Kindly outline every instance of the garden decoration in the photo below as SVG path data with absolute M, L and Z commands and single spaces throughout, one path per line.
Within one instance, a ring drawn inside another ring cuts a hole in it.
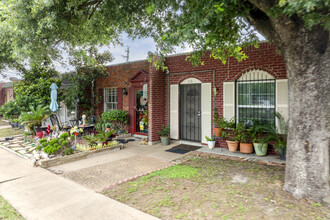
M 70 134 L 72 135 L 72 133 L 75 137 L 75 146 L 77 143 L 77 136 L 81 133 L 82 134 L 83 133 L 83 129 L 79 128 L 76 126 L 70 130 Z
M 51 111 L 56 112 L 58 110 L 57 97 L 57 88 L 58 88 L 56 84 L 54 83 L 52 83 L 50 87 L 51 89 L 51 102 L 50 107 Z

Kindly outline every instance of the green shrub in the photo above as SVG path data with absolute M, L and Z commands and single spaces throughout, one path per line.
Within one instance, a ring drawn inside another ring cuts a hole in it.
M 70 136 L 69 135 L 68 133 L 64 133 L 60 135 L 60 138 L 62 139 L 66 139 Z
M 39 145 L 35 148 L 40 151 L 43 147 L 42 145 Z
M 69 142 L 67 141 L 63 141 L 61 145 L 64 146 L 68 146 L 69 144 Z
M 52 145 L 58 142 L 58 139 L 52 139 L 49 143 Z
M 70 138 L 71 141 L 74 141 L 75 139 L 75 135 L 71 135 Z
M 40 145 L 41 144 L 48 141 L 46 140 L 48 139 L 43 138 L 39 140 Z
M 109 111 L 102 113 L 102 119 L 106 121 L 113 122 L 121 122 L 125 124 L 129 123 L 128 122 L 128 115 L 127 111 L 121 110 L 111 110 L 113 111 Z

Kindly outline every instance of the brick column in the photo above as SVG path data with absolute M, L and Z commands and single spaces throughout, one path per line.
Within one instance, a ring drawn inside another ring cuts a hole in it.
M 159 134 L 158 136 L 158 131 L 161 130 L 162 126 L 165 122 L 165 97 L 167 93 L 165 89 L 166 81 L 166 74 L 160 70 L 156 70 L 152 63 L 150 63 L 149 78 L 148 96 L 149 104 L 149 144 L 153 144 L 157 143 L 160 139 Z

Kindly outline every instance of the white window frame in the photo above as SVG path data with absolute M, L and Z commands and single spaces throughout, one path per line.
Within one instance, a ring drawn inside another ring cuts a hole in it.
M 109 88 L 104 88 L 104 109 L 105 113 L 106 111 L 117 110 L 118 108 L 117 88 L 115 87 L 107 87 Z M 107 100 L 109 99 L 109 92 L 114 93 L 110 95 L 112 95 L 112 97 L 114 97 L 115 101 L 111 101 Z M 109 104 L 113 107 L 112 108 L 108 108 L 108 104 Z M 115 109 L 114 107 L 115 105 Z

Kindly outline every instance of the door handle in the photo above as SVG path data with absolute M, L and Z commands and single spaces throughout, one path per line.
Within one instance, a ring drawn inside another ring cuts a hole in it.
M 199 118 L 201 116 L 201 112 L 199 110 L 197 115 L 198 115 Z

